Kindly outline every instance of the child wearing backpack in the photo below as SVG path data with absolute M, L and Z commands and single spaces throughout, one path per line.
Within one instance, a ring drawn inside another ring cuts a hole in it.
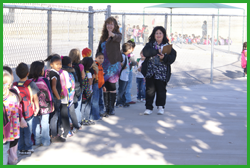
M 119 80 L 119 84 L 117 98 L 116 107 L 129 107 L 129 105 L 130 104 L 126 103 L 126 99 L 125 95 L 128 82 L 129 78 L 129 70 L 128 57 L 127 57 L 132 51 L 132 47 L 131 43 L 124 43 L 122 46 L 122 52 L 123 62 L 121 63 L 122 67 L 120 76 Z
M 244 76 L 247 77 L 247 42 L 245 42 L 244 41 L 243 46 L 241 57 L 241 63 L 242 67 L 244 70 Z
M 81 127 L 81 120 L 82 116 L 81 112 L 82 102 L 82 84 L 84 77 L 85 79 L 85 74 L 84 67 L 80 62 L 81 57 L 80 50 L 78 49 L 72 49 L 69 53 L 69 57 L 71 58 L 72 62 L 72 66 L 75 70 L 76 76 L 77 76 L 75 80 L 76 80 L 76 84 L 78 82 L 80 87 L 76 86 L 75 89 L 74 104 L 75 112 L 77 117 L 78 123 L 78 127 Z
M 19 100 L 18 96 L 13 93 L 9 90 L 12 84 L 12 78 L 11 74 L 7 71 L 3 69 L 3 165 L 7 165 L 8 163 L 8 156 L 9 158 L 8 152 L 10 148 L 10 143 L 14 141 L 20 137 L 20 132 L 19 111 L 18 113 L 19 105 Z
M 20 94 L 22 98 L 21 104 L 22 106 L 22 113 L 27 123 L 28 127 L 26 128 L 20 128 L 20 136 L 18 146 L 18 151 L 19 149 L 21 155 L 24 154 L 30 154 L 34 152 L 32 148 L 33 142 L 31 141 L 32 127 L 33 117 L 37 115 L 39 111 L 39 102 L 37 94 L 39 90 L 35 83 L 31 80 L 27 80 L 29 74 L 29 70 L 28 65 L 24 63 L 20 63 L 16 68 L 16 72 L 17 76 L 21 79 L 19 81 L 14 83 L 13 85 L 18 87 Z
M 71 87 L 68 88 L 69 97 L 68 98 L 68 107 L 69 115 L 68 115 L 70 118 L 72 123 L 73 123 L 74 130 L 75 134 L 80 128 L 78 125 L 78 120 L 75 112 L 74 101 L 75 91 L 76 81 L 75 79 L 77 78 L 74 67 L 73 69 L 72 66 L 72 62 L 70 57 L 66 56 L 62 56 L 62 70 L 68 72 L 69 78 L 69 82 L 71 86 Z M 73 132 L 69 131 L 69 135 L 67 136 L 71 136 Z M 65 121 L 66 119 L 66 112 L 65 114 Z
M 90 120 L 91 104 L 91 98 L 93 93 L 90 89 L 90 84 L 87 74 L 83 80 L 82 86 L 83 90 L 82 101 L 82 111 L 81 109 L 82 115 L 82 122 L 81 124 L 85 126 L 92 125 L 93 125 L 96 123 Z M 84 67 L 85 73 L 89 72 L 92 67 L 93 63 L 93 59 L 90 57 L 84 57 L 81 63 Z
M 53 95 L 52 92 L 48 79 L 43 77 L 44 75 L 44 62 L 42 61 L 33 61 L 30 67 L 30 72 L 28 78 L 35 82 L 40 91 L 37 93 L 39 100 L 39 105 L 40 109 L 38 115 L 34 117 L 32 127 L 33 125 L 33 133 L 35 141 L 35 145 L 39 145 L 48 146 L 50 145 L 49 124 L 49 114 L 54 111 Z
M 52 69 L 47 69 L 45 72 L 45 77 L 49 80 L 53 95 L 54 105 L 54 112 L 50 113 L 49 120 L 50 126 L 51 140 L 52 144 L 54 142 L 65 142 L 66 140 L 60 136 L 61 132 L 60 128 L 61 124 L 61 116 L 60 118 L 61 111 L 60 113 L 61 107 L 61 96 L 62 88 L 60 76 L 62 65 L 61 57 L 57 54 L 53 54 L 49 56 L 48 57 L 45 61 L 49 61 L 48 62 L 47 66 Z
M 11 165 L 16 165 L 18 161 L 17 148 L 18 150 L 18 142 L 19 138 L 17 138 L 13 140 L 15 141 L 10 141 L 10 144 L 8 152 L 8 164 Z M 22 110 L 20 104 L 20 100 L 21 102 L 22 98 L 19 94 L 20 92 L 19 90 L 16 86 L 9 89 L 9 91 L 16 95 L 17 98 L 18 96 L 18 101 L 19 105 L 17 105 L 19 116 L 20 127 L 22 128 L 27 127 L 27 124 L 22 114 Z M 11 68 L 7 66 L 3 66 L 3 70 L 8 72 L 11 76 L 12 82 L 14 79 L 13 73 Z M 4 110 L 5 112 L 5 109 Z M 7 116 L 7 113 L 6 114 Z

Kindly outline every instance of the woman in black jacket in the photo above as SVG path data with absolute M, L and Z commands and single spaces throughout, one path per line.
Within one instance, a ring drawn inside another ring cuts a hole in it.
M 176 50 L 172 49 L 170 54 L 162 54 L 161 49 L 164 45 L 168 45 L 168 40 L 166 35 L 166 31 L 162 26 L 158 26 L 153 29 L 153 31 L 149 37 L 149 41 L 143 49 L 143 54 L 146 58 L 142 66 L 142 70 L 141 70 L 146 79 L 146 110 L 143 114 L 147 115 L 151 114 L 153 109 L 153 103 L 155 95 L 156 93 L 156 105 L 158 108 L 158 114 L 162 115 L 164 112 L 164 108 L 166 101 L 166 91 L 167 93 L 166 87 L 171 75 L 171 67 L 170 65 L 175 61 L 176 57 Z

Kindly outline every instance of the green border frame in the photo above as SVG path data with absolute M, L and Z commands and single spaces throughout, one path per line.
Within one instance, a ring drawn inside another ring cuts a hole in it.
M 133 0 L 123 0 L 123 2 L 113 0 L 109 0 L 104 2 L 103 0 L 93 0 L 95 1 L 91 3 L 110 3 L 111 7 L 112 7 L 112 3 L 153 3 L 151 2 L 158 3 L 166 3 L 166 0 L 159 0 L 155 2 L 154 1 L 144 0 L 136 0 L 136 2 Z M 25 1 L 15 0 L 16 1 L 6 2 L 7 3 L 31 3 L 35 1 L 33 0 Z M 199 3 L 202 1 L 195 0 L 189 1 L 183 0 L 179 0 L 178 3 Z M 247 3 L 247 1 L 239 1 L 237 2 L 230 0 L 226 1 L 219 2 L 220 3 Z M 70 1 L 62 0 L 53 0 L 53 3 L 67 3 Z M 52 2 L 45 0 L 40 0 L 39 3 L 52 3 Z M 74 1 L 70 3 L 83 3 L 83 1 L 78 0 L 74 0 Z M 213 165 L 214 168 L 214 166 L 219 167 L 226 167 L 228 168 L 228 165 Z M 1 64 L 1 70 L 3 66 L 3 55 L 1 60 L 0 58 Z M 238 168 L 238 166 L 242 167 L 246 167 L 248 165 L 237 165 Z M 175 167 L 185 166 L 186 168 L 186 165 L 175 165 Z M 209 167 L 212 165 L 202 165 L 202 167 Z M 209 2 L 218 3 L 218 1 L 212 0 L 214 1 L 207 1 Z M 247 104 L 250 105 L 250 99 L 247 99 Z M 247 98 L 249 98 L 250 97 L 250 93 L 247 93 Z M 119 167 L 124 167 L 128 165 L 126 165 L 119 165 Z M 151 165 L 143 165 L 143 167 L 148 167 Z M 97 165 L 91 165 L 91 167 L 97 167 Z M 188 165 L 189 168 L 193 167 L 193 165 Z M 110 165 L 106 165 L 103 167 L 110 167 Z M 229 165 L 229 167 L 235 167 L 237 166 Z M 248 161 L 250 158 L 248 154 L 247 159 Z M 1 20 L 3 24 L 3 17 L 1 17 Z M 10 167 L 14 166 L 16 165 L 7 165 Z M 247 87 L 249 84 L 249 80 L 248 78 Z M 2 84 L 2 78 L 0 78 L 1 80 L 0 84 Z M 2 124 L 2 115 L 0 121 Z M 3 34 L 1 34 L 1 38 L 3 38 Z M 249 147 L 247 147 L 247 151 L 249 151 Z M 249 136 L 249 129 L 247 132 Z M 1 152 L 3 149 L 1 145 L 1 147 Z M 2 156 L 1 158 L 1 165 L 2 163 Z M 112 167 L 116 166 L 117 165 L 112 165 Z M 106 5 L 105 7 L 102 9 L 106 9 Z M 247 110 L 248 113 L 250 110 L 248 109 Z M 44 165 L 38 165 L 39 167 Z M 79 165 L 75 167 L 80 167 L 80 165 Z M 3 44 L 2 47 L 2 52 L 3 50 Z M 3 14 L 3 9 L 1 9 L 2 11 Z M 66 167 L 66 165 L 62 166 L 65 167 Z M 139 165 L 140 168 L 142 165 Z M 249 17 L 248 20 L 246 21 L 249 21 Z M 245 33 L 247 31 L 246 29 Z M 88 3 L 90 2 L 85 2 Z M 1 101 L 3 100 L 2 98 Z M 1 131 L 2 133 L 2 128 Z M 200 165 L 195 165 L 198 166 Z M 25 166 L 20 166 L 23 167 Z M 138 167 L 138 166 L 134 166 L 137 167 Z

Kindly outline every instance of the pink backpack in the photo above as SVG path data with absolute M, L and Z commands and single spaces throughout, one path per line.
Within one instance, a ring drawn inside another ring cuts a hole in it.
M 47 85 L 43 78 L 44 77 L 39 77 L 37 81 L 35 82 L 33 78 L 33 80 L 36 84 L 40 91 L 37 94 L 39 101 L 40 113 L 41 115 L 50 113 L 54 111 L 54 106 L 52 96 L 48 86 Z
M 66 84 L 66 78 L 63 72 L 63 70 L 60 70 L 59 73 L 61 86 L 62 90 L 60 96 L 62 99 L 67 96 L 68 98 L 68 90 Z M 46 70 L 45 71 L 44 75 L 50 82 L 49 74 L 50 70 L 48 69 Z
M 242 68 L 246 68 L 247 62 L 245 56 L 245 51 L 246 50 L 242 51 L 241 56 L 241 64 Z

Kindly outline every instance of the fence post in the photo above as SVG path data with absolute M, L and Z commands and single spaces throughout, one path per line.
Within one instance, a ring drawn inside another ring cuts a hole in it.
M 109 17 L 111 16 L 111 6 L 109 4 L 107 7 L 106 17 L 105 20 Z
M 49 56 L 52 52 L 52 13 L 51 9 L 47 11 L 47 55 Z
M 168 15 L 166 13 L 165 17 L 165 21 L 164 26 L 166 30 L 166 35 L 167 33 L 167 25 Z
M 229 29 L 228 42 L 228 52 L 230 52 L 230 30 L 231 20 L 231 16 L 229 16 Z
M 88 33 L 88 46 L 92 51 L 92 58 L 93 56 L 93 13 L 89 13 L 89 18 Z M 92 12 L 93 11 L 93 7 L 91 6 L 89 6 L 89 11 Z
M 245 20 L 245 16 L 243 16 L 243 24 L 242 37 L 242 46 L 244 42 L 244 28 Z M 245 15 L 245 9 L 243 9 L 243 15 Z M 247 42 L 247 39 L 246 40 Z
M 213 81 L 213 70 L 214 56 L 214 14 L 212 17 L 212 36 L 211 51 L 211 75 L 210 82 L 212 85 Z
M 122 35 L 122 44 L 126 43 L 125 42 L 125 35 L 126 37 L 125 32 L 126 29 L 125 24 L 125 14 L 123 14 L 122 17 L 122 33 L 121 31 Z

